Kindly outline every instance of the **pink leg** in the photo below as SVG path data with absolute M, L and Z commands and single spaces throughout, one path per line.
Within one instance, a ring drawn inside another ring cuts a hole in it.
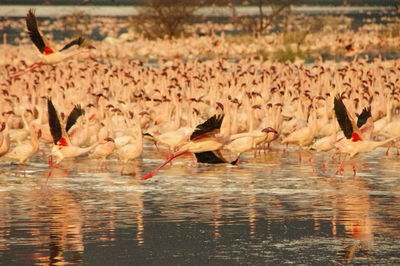
M 12 75 L 11 77 L 13 78 L 17 78 L 23 74 L 30 71 L 43 65 L 43 63 L 39 62 L 33 64 L 32 65 L 25 69 L 20 71 L 13 74 Z
M 340 174 L 344 172 L 344 168 L 343 166 L 346 159 L 347 155 L 345 157 L 340 164 L 340 165 L 339 167 L 335 173 L 335 175 Z
M 15 171 L 15 175 L 17 176 L 19 172 L 20 166 L 21 168 L 20 164 L 18 164 Z
M 39 152 L 41 152 L 42 156 L 45 156 L 46 154 L 44 150 L 43 149 L 39 149 Z
M 299 155 L 299 163 L 302 163 L 302 158 L 301 151 L 301 147 L 298 151 Z
M 146 180 L 154 176 L 158 171 L 172 160 L 175 158 L 188 153 L 189 152 L 183 151 L 182 152 L 175 154 L 176 155 L 172 154 L 168 155 L 168 157 L 162 164 L 157 167 L 152 171 L 150 173 L 146 174 L 141 177 L 142 180 Z
M 53 159 L 53 156 L 51 155 L 49 155 L 48 159 L 48 163 L 50 170 L 52 168 L 56 168 L 56 164 Z
M 326 170 L 326 165 L 325 160 L 323 163 L 322 161 L 322 166 L 321 166 L 324 173 Z
M 27 165 L 25 162 L 23 168 L 24 166 L 24 177 L 26 177 L 26 173 Z
M 391 147 L 390 148 L 390 145 L 385 153 L 386 157 L 387 156 L 389 155 L 389 151 Z

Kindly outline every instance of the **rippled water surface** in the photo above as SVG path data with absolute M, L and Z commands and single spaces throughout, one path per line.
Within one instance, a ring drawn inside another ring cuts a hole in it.
M 190 157 L 181 158 L 168 165 L 153 178 L 146 181 L 140 180 L 140 176 L 159 164 L 167 154 L 146 146 L 142 159 L 128 164 L 124 164 L 112 159 L 103 167 L 96 161 L 84 159 L 63 162 L 59 169 L 48 170 L 47 162 L 39 155 L 32 160 L 24 171 L 4 159 L 0 161 L 0 264 L 57 264 L 84 263 L 97 265 L 106 264 L 197 264 L 259 264 L 280 263 L 335 264 L 348 262 L 363 264 L 400 264 L 400 163 L 395 151 L 386 157 L 384 148 L 369 154 L 360 156 L 347 163 L 344 174 L 335 176 L 339 158 L 331 155 L 302 152 L 300 157 L 297 149 L 284 150 L 280 147 L 275 147 L 266 154 L 261 153 L 255 157 L 250 153 L 243 156 L 239 167 L 224 165 L 196 165 Z M 352 165 L 357 168 L 357 175 L 353 176 Z

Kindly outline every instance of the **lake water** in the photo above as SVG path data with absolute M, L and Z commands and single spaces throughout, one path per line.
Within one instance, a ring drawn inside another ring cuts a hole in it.
M 300 158 L 297 148 L 284 149 L 277 145 L 267 153 L 243 155 L 239 166 L 194 164 L 191 157 L 178 158 L 151 179 L 142 182 L 140 177 L 162 162 L 167 154 L 146 145 L 142 158 L 126 165 L 112 158 L 102 168 L 97 161 L 82 158 L 63 162 L 58 169 L 48 170 L 47 161 L 39 154 L 28 164 L 25 175 L 22 169 L 16 171 L 16 165 L 0 159 L 0 265 L 29 264 L 90 264 L 94 265 L 161 264 L 174 265 L 183 264 L 254 265 L 300 263 L 321 265 L 346 263 L 365 264 L 400 264 L 400 162 L 394 149 L 387 157 L 383 148 L 368 154 L 359 156 L 347 163 L 344 174 L 335 176 L 341 158 L 328 153 L 311 153 L 303 151 Z M 352 164 L 359 170 L 353 177 Z M 121 167 L 125 174 L 121 176 Z

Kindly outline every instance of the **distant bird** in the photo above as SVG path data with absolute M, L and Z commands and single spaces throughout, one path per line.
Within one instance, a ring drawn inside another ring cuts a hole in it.
M 195 156 L 198 162 L 202 163 L 217 164 L 224 163 L 228 163 L 235 164 L 236 160 L 229 162 L 224 158 L 220 152 L 220 150 L 227 141 L 229 141 L 229 136 L 225 136 L 220 134 L 220 129 L 224 116 L 222 115 L 214 115 L 203 123 L 197 126 L 195 130 L 190 137 L 190 141 L 185 144 L 174 154 L 170 154 L 166 161 L 159 166 L 148 174 L 142 176 L 142 179 L 148 179 L 152 177 L 164 166 L 168 163 L 175 158 L 188 153 L 194 153 Z
M 12 77 L 15 78 L 19 77 L 22 74 L 29 71 L 41 66 L 45 64 L 56 64 L 81 53 L 86 52 L 90 49 L 95 47 L 91 45 L 82 36 L 66 44 L 63 48 L 58 51 L 53 47 L 51 45 L 47 38 L 44 35 L 38 28 L 37 21 L 34 9 L 30 9 L 27 14 L 26 19 L 26 24 L 28 31 L 29 36 L 31 40 L 38 49 L 41 54 L 41 59 L 27 68 L 18 72 L 13 74 Z M 86 49 L 80 49 L 71 51 L 68 49 L 76 45 L 82 48 L 88 48 Z

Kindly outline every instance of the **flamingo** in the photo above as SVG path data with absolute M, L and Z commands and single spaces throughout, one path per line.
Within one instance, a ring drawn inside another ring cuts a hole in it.
M 90 146 L 85 148 L 80 147 L 72 145 L 69 137 L 67 133 L 70 128 L 74 125 L 79 117 L 84 114 L 84 110 L 78 105 L 74 107 L 74 108 L 68 116 L 65 128 L 62 125 L 59 118 L 56 110 L 51 100 L 52 99 L 48 99 L 48 113 L 50 130 L 53 138 L 54 145 L 52 149 L 51 154 L 56 157 L 56 164 L 60 163 L 64 158 L 74 158 L 84 154 L 90 151 L 101 143 L 97 142 Z
M 131 138 L 127 143 L 119 147 L 116 147 L 116 152 L 117 157 L 125 162 L 128 162 L 129 160 L 133 160 L 141 156 L 141 155 L 143 151 L 143 138 L 142 133 L 141 124 L 139 120 L 136 120 L 135 126 L 131 129 L 133 130 Z M 122 177 L 124 174 L 124 169 L 125 165 L 121 168 L 120 173 Z
M 192 128 L 188 127 L 182 127 L 177 130 L 173 131 L 169 131 L 164 133 L 160 135 L 153 135 L 147 132 L 143 135 L 150 137 L 154 142 L 156 146 L 159 144 L 168 146 L 170 152 L 174 152 L 177 147 L 188 141 L 193 130 Z
M 235 134 L 230 137 L 231 142 L 223 146 L 223 148 L 228 150 L 236 155 L 237 160 L 236 161 L 236 165 L 238 162 L 239 156 L 243 153 L 251 150 L 255 148 L 259 144 L 265 141 L 268 137 L 270 132 L 274 135 L 279 133 L 276 130 L 270 127 L 266 127 L 260 131 L 256 131 L 245 133 Z
M 6 131 L 5 129 L 7 126 L 5 122 L 3 122 L 1 123 L 0 132 L 0 140 L 1 138 L 0 145 L 0 157 L 4 155 L 9 151 L 10 145 L 10 137 L 8 132 L 8 128 Z
M 127 136 L 122 136 L 118 138 L 120 139 L 122 138 L 126 140 L 121 142 L 120 142 L 118 146 L 116 142 L 116 155 L 122 160 L 126 162 L 137 158 L 142 154 L 143 148 L 143 136 L 140 121 L 136 120 L 134 125 L 131 129 L 130 127 L 131 133 L 131 135 Z
M 41 54 L 40 60 L 27 68 L 18 72 L 13 74 L 12 77 L 15 78 L 19 77 L 23 73 L 30 71 L 43 65 L 50 65 L 59 63 L 69 58 L 87 51 L 88 53 L 89 49 L 94 49 L 94 46 L 90 45 L 87 40 L 82 37 L 77 38 L 66 44 L 63 48 L 58 51 L 53 47 L 51 45 L 47 38 L 44 35 L 38 28 L 37 21 L 34 9 L 29 9 L 26 18 L 26 24 L 29 35 L 30 38 Z M 88 49 L 82 49 L 74 50 L 70 51 L 69 48 L 76 45 Z
M 382 141 L 372 141 L 364 138 L 362 132 L 351 116 L 348 112 L 342 100 L 341 96 L 337 95 L 334 99 L 334 110 L 340 127 L 344 134 L 345 138 L 340 139 L 334 144 L 336 149 L 340 152 L 349 155 L 352 159 L 356 154 L 361 153 L 370 152 L 378 147 L 383 146 L 393 141 L 400 137 L 396 136 Z M 370 118 L 370 110 L 365 109 L 367 114 L 363 115 L 359 121 L 358 125 L 362 125 L 362 123 Z M 343 161 L 337 173 L 341 172 L 343 169 Z M 354 176 L 356 173 L 356 169 L 353 165 Z
M 29 125 L 29 130 L 31 138 L 29 141 L 26 141 L 14 147 L 12 150 L 5 154 L 5 156 L 11 159 L 17 160 L 19 164 L 24 164 L 26 167 L 26 161 L 30 158 L 36 154 L 39 149 L 39 143 L 38 139 L 40 136 L 40 131 L 36 132 L 35 128 L 33 125 Z M 7 139 L 6 142 L 8 142 Z M 25 170 L 24 173 L 25 175 Z
M 108 137 L 104 139 L 105 143 L 103 144 L 98 145 L 88 157 L 89 158 L 97 159 L 101 159 L 102 162 L 104 162 L 109 155 L 114 151 L 115 147 L 115 143 L 113 138 Z
M 166 161 L 165 161 L 151 172 L 140 177 L 144 180 L 148 179 L 152 177 L 164 166 L 175 158 L 188 153 L 194 153 L 195 156 L 198 162 L 205 163 L 215 164 L 224 163 L 228 163 L 228 162 L 222 155 L 219 150 L 223 147 L 226 142 L 229 141 L 229 136 L 224 135 L 220 134 L 221 125 L 223 121 L 224 115 L 215 115 L 210 118 L 201 124 L 197 126 L 195 130 L 190 137 L 190 141 L 185 144 L 174 154 L 169 155 Z M 230 163 L 232 164 L 236 164 L 236 160 Z
M 330 136 L 326 136 L 317 140 L 313 144 L 310 148 L 311 150 L 315 150 L 318 152 L 331 150 L 335 148 L 335 144 L 338 138 L 337 129 L 337 125 L 336 121 L 334 121 L 333 126 L 334 126 L 334 130 L 332 134 Z M 358 117 L 357 122 L 357 126 L 361 131 L 366 138 L 370 139 L 370 134 L 372 133 L 373 127 L 373 122 L 371 118 L 371 109 L 369 108 L 364 108 L 362 112 Z M 340 135 L 339 133 L 339 138 L 344 138 L 343 131 Z

